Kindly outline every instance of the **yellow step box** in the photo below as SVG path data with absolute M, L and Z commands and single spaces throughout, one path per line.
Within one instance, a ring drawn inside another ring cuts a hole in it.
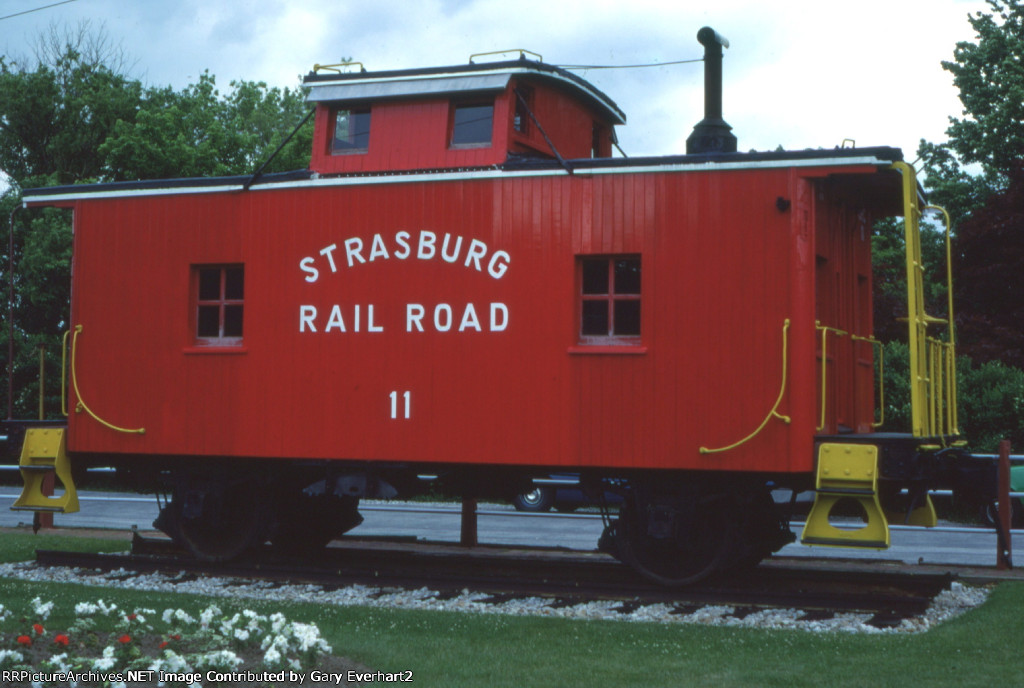
M 861 444 L 824 443 L 819 446 L 815 501 L 808 516 L 801 538 L 802 544 L 879 549 L 887 549 L 891 543 L 888 522 L 878 498 L 878 446 Z M 860 505 L 864 522 L 860 527 L 835 527 L 830 521 L 830 516 L 837 503 L 851 500 Z
M 24 485 L 22 493 L 10 508 L 14 510 L 42 511 L 68 513 L 79 512 L 79 503 L 66 450 L 66 428 L 51 428 L 27 428 L 19 463 Z M 56 496 L 46 496 L 45 491 L 47 478 L 53 474 L 63 487 L 63 494 Z

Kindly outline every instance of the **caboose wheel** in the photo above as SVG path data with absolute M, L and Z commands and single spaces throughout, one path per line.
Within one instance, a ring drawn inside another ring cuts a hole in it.
M 706 578 L 724 565 L 730 550 L 733 530 L 729 495 L 715 494 L 690 497 L 684 494 L 658 495 L 638 491 L 623 505 L 615 530 L 618 558 L 649 579 L 664 585 L 677 586 L 688 585 Z
M 175 523 L 177 538 L 196 558 L 207 561 L 226 561 L 263 542 L 267 535 L 266 518 L 262 502 L 249 482 L 202 481 L 178 486 L 174 491 L 172 501 L 166 508 L 171 510 L 171 520 Z

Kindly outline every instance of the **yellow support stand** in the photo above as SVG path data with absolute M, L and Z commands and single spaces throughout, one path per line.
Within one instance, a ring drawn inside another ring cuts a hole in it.
M 932 501 L 930 495 L 926 495 L 926 500 L 924 505 L 910 511 L 909 516 L 907 513 L 885 510 L 885 515 L 889 522 L 905 525 L 924 527 L 935 527 L 938 521 L 936 512 Z
M 802 544 L 879 549 L 887 549 L 890 543 L 888 523 L 878 498 L 878 449 L 875 445 L 824 443 L 819 448 L 815 500 L 805 524 L 801 540 Z M 837 528 L 830 523 L 829 518 L 833 509 L 842 500 L 852 500 L 861 505 L 866 523 L 857 529 Z
M 79 511 L 79 503 L 66 450 L 66 428 L 28 428 L 26 432 L 19 465 L 24 483 L 22 494 L 11 507 L 12 510 L 22 510 L 70 513 Z M 52 472 L 64 487 L 64 495 L 53 497 L 45 495 L 43 486 L 45 478 Z

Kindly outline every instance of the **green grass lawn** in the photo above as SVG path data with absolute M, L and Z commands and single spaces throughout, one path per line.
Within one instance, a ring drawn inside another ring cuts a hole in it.
M 861 635 L 783 630 L 763 630 L 626 622 L 531 618 L 409 610 L 333 607 L 304 603 L 288 604 L 265 601 L 215 600 L 226 612 L 249 608 L 262 614 L 280 611 L 290 620 L 316 623 L 335 653 L 382 672 L 412 671 L 415 686 L 475 687 L 492 686 L 803 686 L 822 688 L 833 686 L 1008 686 L 1024 684 L 1024 583 L 1005 583 L 994 589 L 987 604 L 928 632 L 914 635 Z M 12 608 L 35 597 L 56 602 L 47 628 L 73 623 L 75 602 L 102 598 L 122 609 L 179 607 L 198 613 L 211 599 L 188 595 L 0 579 L 0 602 Z M 67 547 L 54 536 L 2 535 L 0 561 L 23 560 L 34 546 L 50 548 Z M 103 551 L 125 548 L 126 542 L 79 539 L 79 547 Z M 23 619 L 8 618 L 0 629 L 12 633 Z

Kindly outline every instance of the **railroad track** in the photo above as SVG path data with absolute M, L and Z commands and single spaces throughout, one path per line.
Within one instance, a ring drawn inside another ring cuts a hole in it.
M 673 608 L 674 613 L 687 614 L 706 606 L 730 606 L 737 617 L 766 609 L 800 609 L 809 620 L 847 612 L 870 614 L 872 626 L 887 627 L 923 613 L 937 593 L 949 588 L 954 577 L 950 573 L 884 571 L 843 568 L 824 570 L 801 563 L 768 562 L 741 576 L 680 589 L 668 589 L 648 583 L 630 569 L 606 555 L 596 552 L 498 547 L 462 548 L 454 545 L 417 542 L 400 539 L 344 539 L 310 559 L 285 556 L 268 547 L 240 560 L 226 563 L 201 562 L 187 556 L 167 540 L 136 537 L 130 554 L 91 554 L 38 550 L 37 563 L 44 566 L 60 566 L 111 571 L 121 569 L 142 573 L 164 572 L 177 578 L 211 576 L 319 585 L 328 591 L 357 583 L 387 591 L 431 589 L 440 600 L 471 590 L 480 595 L 477 601 L 499 603 L 524 596 L 550 599 L 549 606 L 560 607 L 600 600 L 617 602 L 619 610 L 626 613 L 645 605 L 662 604 Z

